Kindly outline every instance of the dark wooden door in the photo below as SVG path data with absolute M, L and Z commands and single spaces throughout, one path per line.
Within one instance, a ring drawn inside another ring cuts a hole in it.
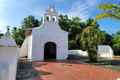
M 55 60 L 56 58 L 56 44 L 52 42 L 49 42 L 45 44 L 44 49 L 44 60 Z

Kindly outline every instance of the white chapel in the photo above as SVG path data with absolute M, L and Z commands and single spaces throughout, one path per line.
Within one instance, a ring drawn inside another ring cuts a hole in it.
M 27 56 L 27 58 L 34 61 L 35 60 L 62 60 L 67 58 L 68 54 L 68 32 L 63 31 L 59 25 L 58 18 L 58 14 L 54 7 L 49 7 L 46 11 L 44 15 L 44 19 L 42 25 L 39 27 L 33 28 L 31 31 L 31 35 L 27 36 L 21 48 L 21 52 L 20 56 Z

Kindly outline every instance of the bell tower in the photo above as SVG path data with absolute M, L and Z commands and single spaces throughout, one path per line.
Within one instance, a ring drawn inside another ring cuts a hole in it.
M 47 9 L 44 15 L 44 23 L 58 23 L 58 14 L 54 6 L 49 6 L 48 11 Z

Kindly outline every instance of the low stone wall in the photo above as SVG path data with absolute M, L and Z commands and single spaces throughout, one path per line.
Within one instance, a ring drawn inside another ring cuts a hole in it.
M 98 58 L 105 59 L 112 59 L 113 57 L 113 51 L 111 47 L 107 45 L 102 45 L 98 46 L 98 52 L 97 50 Z M 75 55 L 79 56 L 88 57 L 88 52 L 87 51 L 77 50 L 69 50 L 69 55 Z
M 18 55 L 17 57 L 18 53 L 16 47 L 0 47 L 0 67 L 1 65 L 0 70 L 0 77 L 3 79 L 0 79 L 1 80 L 16 80 L 16 73 L 17 63 Z
M 15 44 L 14 40 L 8 39 L 0 39 L 0 80 L 16 80 L 16 74 L 17 64 L 18 56 L 19 52 L 16 46 L 16 42 Z
M 0 80 L 9 80 L 8 77 L 5 76 L 8 76 L 8 68 L 9 70 L 8 66 L 10 65 L 4 63 L 0 63 L 1 64 L 0 67 Z
M 111 59 L 113 58 L 113 52 L 112 48 L 108 45 L 99 45 L 98 48 L 98 52 L 97 50 L 98 55 L 100 58 Z
M 81 56 L 86 56 L 87 58 L 88 54 L 87 51 L 77 50 L 69 50 L 69 54 Z

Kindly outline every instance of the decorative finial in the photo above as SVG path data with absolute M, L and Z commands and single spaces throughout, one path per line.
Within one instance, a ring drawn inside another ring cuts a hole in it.
M 58 22 L 58 15 L 57 11 L 56 11 L 54 6 L 53 5 L 49 5 L 49 7 L 46 11 L 44 18 L 44 23 L 49 22 L 55 23 Z
M 53 5 L 49 5 L 49 11 L 54 12 L 55 10 L 55 6 Z

